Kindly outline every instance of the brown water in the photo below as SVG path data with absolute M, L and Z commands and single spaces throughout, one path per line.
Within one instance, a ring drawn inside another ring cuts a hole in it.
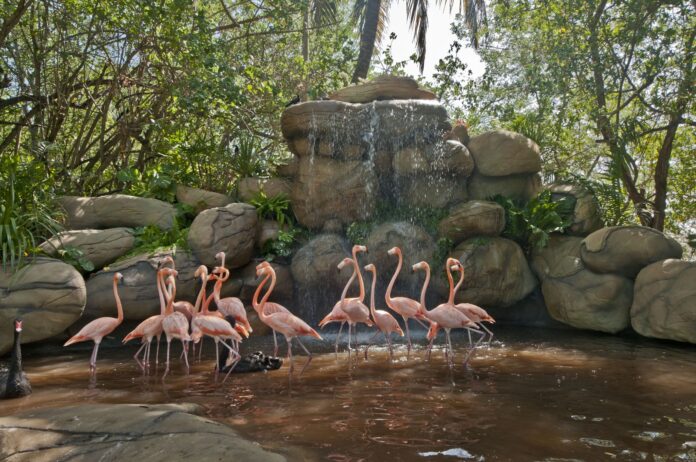
M 424 362 L 422 347 L 407 361 L 404 347 L 398 351 L 398 359 L 391 364 L 384 349 L 371 350 L 370 358 L 349 362 L 343 353 L 337 361 L 332 353 L 318 354 L 303 376 L 289 381 L 286 368 L 268 373 L 236 374 L 225 384 L 214 383 L 210 360 L 195 364 L 187 377 L 178 364 L 163 383 L 160 377 L 143 377 L 129 357 L 131 349 L 105 350 L 100 359 L 97 381 L 91 384 L 87 370 L 88 350 L 69 355 L 25 358 L 26 368 L 35 390 L 33 396 L 0 404 L 0 416 L 33 408 L 90 402 L 123 403 L 195 402 L 204 405 L 210 417 L 226 423 L 267 448 L 309 460 L 445 460 L 585 460 L 646 460 L 653 461 L 696 460 L 696 349 L 667 343 L 573 332 L 516 329 L 498 331 L 498 342 L 478 349 L 469 370 L 459 364 L 450 372 L 439 349 L 430 362 Z M 464 339 L 455 339 L 458 360 L 463 359 Z M 310 346 L 313 351 L 327 350 L 329 342 Z M 257 340 L 255 347 L 271 351 Z M 306 358 L 297 357 L 299 367 Z

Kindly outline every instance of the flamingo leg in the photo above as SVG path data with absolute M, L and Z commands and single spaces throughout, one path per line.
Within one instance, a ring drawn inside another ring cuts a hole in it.
M 166 365 L 164 373 L 162 378 L 164 379 L 167 375 L 170 367 L 170 352 L 171 340 L 168 336 L 167 339 L 167 346 L 166 361 Z
M 471 355 L 476 348 L 486 336 L 487 335 L 483 332 L 476 330 L 471 330 L 475 333 L 481 334 L 479 338 L 469 351 L 463 362 L 465 366 L 467 365 Z
M 410 332 L 408 324 L 408 318 L 404 317 L 403 317 L 405 325 L 406 334 L 407 340 L 407 359 L 409 359 L 412 346 L 412 344 L 410 336 Z
M 426 352 L 426 360 L 429 361 L 431 357 L 431 353 L 434 343 L 435 340 L 437 336 L 437 332 L 430 341 Z
M 338 350 L 338 344 L 343 327 L 345 323 L 345 321 L 341 321 L 339 331 L 336 337 L 335 344 L 335 354 L 337 360 Z
M 156 366 L 158 364 L 159 356 L 159 352 L 161 336 L 159 334 L 157 337 L 156 360 L 155 361 Z
M 351 351 L 351 333 L 352 325 L 349 321 L 348 324 L 348 357 L 350 361 Z
M 287 340 L 288 352 L 288 359 L 290 363 L 289 374 L 291 376 L 293 372 L 294 368 L 292 353 L 291 343 L 290 339 L 285 339 Z
M 454 355 L 452 349 L 450 335 L 450 329 L 445 329 L 446 340 L 447 344 L 446 351 L 449 351 L 449 356 L 446 355 L 449 366 L 451 370 L 453 366 L 453 359 Z
M 273 356 L 276 357 L 277 357 L 278 353 L 278 345 L 276 336 L 276 332 L 277 331 L 273 330 L 274 348 L 274 352 Z
M 368 340 L 368 344 L 365 349 L 364 356 L 367 361 L 368 355 L 368 350 L 371 345 L 372 347 L 372 343 L 376 336 L 383 332 L 379 330 Z M 386 338 L 386 333 L 385 336 Z
M 389 350 L 390 357 L 390 361 L 393 361 L 393 349 L 392 345 L 391 334 L 389 335 L 384 334 L 387 341 Z
M 200 363 L 202 356 L 202 347 L 204 342 L 204 338 L 206 337 L 202 337 L 199 345 L 198 360 Z
M 427 326 L 420 320 L 416 318 L 412 318 L 417 322 L 421 325 L 421 326 L 427 330 L 428 328 L 428 326 Z
M 299 374 L 301 376 L 306 369 L 309 365 L 313 357 L 313 356 L 310 351 L 306 348 L 299 338 L 300 337 L 295 337 L 295 338 L 299 344 L 306 353 L 308 357 L 308 359 Z
M 90 370 L 92 371 L 96 371 L 96 361 L 100 342 L 95 342 L 92 355 L 90 361 Z
M 149 367 L 149 358 L 151 342 L 151 338 L 145 342 L 146 344 L 145 350 L 143 354 L 144 363 L 146 367 Z
M 489 334 L 489 339 L 487 343 L 490 345 L 494 336 L 494 335 L 482 322 L 477 324 L 484 330 Z
M 187 373 L 187 375 L 190 371 L 190 368 L 188 360 L 187 348 L 188 344 L 183 340 L 181 340 L 182 346 L 183 351 L 184 349 L 184 360 L 186 365 Z
M 232 371 L 234 369 L 241 358 L 240 353 L 239 355 L 238 350 L 236 350 L 231 347 L 225 342 L 223 340 L 222 344 L 231 352 L 229 353 L 235 357 L 235 358 L 231 364 L 230 368 L 227 373 L 222 383 L 224 383 L 227 379 Z
M 144 347 L 145 349 L 147 344 L 143 342 L 140 347 L 134 355 L 133 357 L 139 366 L 143 371 L 144 372 L 145 371 L 145 367 L 143 363 L 139 360 L 139 355 L 141 351 L 142 351 Z
M 215 367 L 215 369 L 216 375 L 219 371 L 219 356 L 218 339 L 216 338 L 214 339 L 216 356 Z
M 472 345 L 471 330 L 467 329 L 467 331 L 469 343 L 470 347 Z

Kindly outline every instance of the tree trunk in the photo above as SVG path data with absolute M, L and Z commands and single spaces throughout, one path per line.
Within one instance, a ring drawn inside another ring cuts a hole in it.
M 303 62 L 305 67 L 309 60 L 309 39 L 310 17 L 311 2 L 308 2 L 304 12 L 303 20 L 302 43 L 302 52 Z M 299 93 L 300 101 L 304 102 L 308 100 L 308 84 L 306 76 L 304 74 L 302 85 Z
M 368 73 L 375 44 L 378 24 L 380 20 L 381 4 L 381 0 L 367 0 L 367 4 L 365 8 L 365 17 L 363 27 L 360 33 L 360 45 L 359 54 L 355 70 L 352 79 L 352 83 L 357 83 L 361 79 L 365 79 Z

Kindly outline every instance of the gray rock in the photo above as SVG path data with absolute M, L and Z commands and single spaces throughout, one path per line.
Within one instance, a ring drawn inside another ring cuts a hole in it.
M 652 228 L 637 226 L 615 226 L 613 227 L 606 227 L 592 233 L 585 238 L 581 247 L 581 254 L 584 264 L 590 269 L 599 273 L 617 273 L 633 279 L 642 268 L 654 262 L 670 258 L 681 258 L 683 250 L 677 241 Z
M 488 200 L 499 194 L 510 198 L 524 201 L 528 201 L 537 195 L 541 190 L 541 177 L 537 174 L 524 174 L 501 177 L 495 177 L 485 176 L 475 172 L 468 180 L 468 194 L 470 199 L 484 200 Z
M 397 280 L 399 290 L 407 290 L 407 296 L 418 298 L 423 278 L 422 274 L 414 274 L 411 270 L 412 265 L 420 261 L 432 261 L 436 246 L 434 240 L 422 227 L 406 222 L 390 222 L 381 225 L 372 230 L 367 239 L 366 243 L 369 253 L 369 261 L 375 264 L 379 279 L 384 283 L 390 280 L 397 266 L 397 257 L 388 255 L 388 250 L 395 246 L 401 248 L 404 260 L 403 267 Z
M 471 138 L 467 146 L 474 158 L 477 171 L 482 175 L 495 177 L 522 174 L 532 174 L 541 171 L 541 159 L 539 147 L 533 141 L 518 133 L 502 130 L 494 130 Z
M 174 225 L 176 212 L 173 205 L 156 199 L 138 197 L 120 194 L 115 194 L 97 197 L 86 197 L 64 196 L 57 199 L 58 203 L 65 211 L 65 225 L 67 229 L 99 229 L 119 227 L 137 227 L 153 225 L 165 230 L 169 229 Z
M 345 224 L 368 219 L 373 212 L 377 182 L 374 172 L 370 169 L 366 163 L 350 161 L 342 162 L 322 157 L 315 158 L 301 158 L 299 171 L 293 182 L 290 198 L 295 215 L 299 223 L 311 229 L 321 229 L 327 220 L 336 219 Z
M 173 255 L 178 273 L 176 299 L 194 302 L 200 288 L 198 279 L 194 278 L 194 273 L 200 264 L 199 260 L 190 253 L 180 251 L 174 255 L 170 252 L 150 254 L 140 254 L 117 263 L 102 271 L 96 273 L 86 282 L 87 296 L 85 315 L 91 318 L 106 316 L 115 316 L 116 306 L 112 288 L 114 272 L 121 272 L 124 276 L 118 290 L 121 297 L 125 320 L 143 320 L 160 312 L 160 304 L 156 286 L 156 271 L 159 264 L 166 255 Z
M 341 160 L 361 160 L 369 148 L 368 144 L 362 140 L 355 140 L 353 144 L 345 144 L 343 140 L 332 137 L 322 140 L 305 137 L 293 139 L 289 144 L 290 148 L 293 153 L 300 157 L 323 156 Z
M 398 179 L 396 183 L 397 197 L 397 203 L 407 206 L 414 207 L 443 208 L 466 201 L 467 199 L 467 193 L 466 180 L 461 178 L 444 177 L 430 174 Z
M 537 281 L 531 271 L 521 248 L 513 241 L 498 237 L 486 237 L 484 238 L 471 238 L 458 245 L 453 252 L 454 257 L 459 259 L 464 266 L 465 278 L 461 289 L 457 296 L 457 301 L 473 303 L 487 309 L 491 307 L 507 307 L 521 300 L 531 293 L 537 285 Z
M 353 103 L 364 103 L 379 100 L 406 99 L 423 99 L 432 100 L 436 99 L 435 93 L 419 88 L 417 81 L 409 77 L 385 75 L 376 77 L 371 80 L 346 87 L 337 91 L 330 95 L 331 100 L 341 101 Z
M 274 220 L 262 220 L 258 227 L 258 232 L 256 240 L 258 249 L 263 249 L 265 244 L 270 241 L 277 239 L 279 235 L 281 228 L 278 222 Z
M 212 267 L 218 264 L 214 256 L 219 252 L 224 251 L 227 256 L 226 263 L 229 268 L 236 268 L 244 265 L 253 257 L 258 221 L 256 210 L 253 206 L 243 203 L 234 203 L 223 207 L 218 207 L 206 210 L 198 215 L 191 225 L 188 236 L 188 242 L 191 249 L 196 256 L 203 264 Z
M 427 174 L 433 172 L 461 178 L 466 178 L 471 174 L 474 168 L 474 161 L 466 147 L 457 141 L 447 141 L 443 143 L 424 145 L 408 145 L 396 151 L 392 160 L 393 170 L 397 175 L 404 176 L 422 174 Z
M 632 327 L 643 336 L 696 343 L 696 262 L 690 262 L 673 259 L 667 259 L 650 264 L 642 269 L 636 278 L 633 303 L 630 313 Z
M 343 258 L 350 255 L 350 249 L 347 241 L 337 234 L 323 234 L 314 238 L 298 250 L 293 257 L 291 267 L 291 274 L 298 287 L 324 290 L 332 290 L 341 289 L 350 276 L 350 272 L 346 270 L 340 273 L 337 270 L 337 266 Z
M 574 203 L 573 222 L 566 232 L 573 235 L 584 236 L 603 227 L 604 225 L 599 204 L 595 196 L 588 191 L 578 185 L 562 184 L 552 184 L 547 187 L 552 193 L 552 199 L 556 200 L 562 198 L 570 198 Z
M 542 281 L 542 291 L 547 308 L 553 318 L 564 323 L 577 328 L 613 333 L 623 330 L 628 326 L 630 309 L 633 292 L 633 283 L 627 278 L 617 275 L 596 273 L 586 268 L 580 257 L 582 238 L 570 236 L 553 235 L 545 248 L 534 252 L 532 266 Z
M 43 340 L 59 334 L 81 317 L 85 306 L 86 294 L 85 283 L 82 277 L 72 266 L 57 260 L 46 258 L 37 258 L 14 273 L 0 271 L 0 356 L 10 350 L 13 342 L 13 319 L 22 318 L 24 322 L 22 337 L 23 344 Z
M 297 156 L 292 156 L 287 163 L 277 166 L 276 172 L 280 178 L 290 178 L 294 177 L 297 173 L 299 166 L 299 160 Z
M 505 226 L 505 211 L 499 204 L 489 201 L 482 201 L 474 200 L 458 205 L 450 210 L 449 216 L 442 220 L 439 225 L 439 234 L 452 240 L 455 245 L 470 237 L 477 236 L 497 236 L 502 232 Z
M 176 190 L 176 198 L 178 202 L 188 205 L 194 208 L 196 214 L 204 210 L 215 207 L 223 207 L 233 202 L 233 200 L 228 196 L 224 194 L 186 186 L 182 185 L 177 185 Z
M 437 153 L 433 163 L 434 169 L 439 171 L 452 173 L 464 177 L 470 176 L 474 170 L 475 165 L 473 157 L 465 145 L 457 141 L 449 140 L 444 143 L 441 149 L 439 155 Z
M 290 192 L 290 184 L 282 178 L 261 178 L 249 177 L 247 178 L 241 178 L 238 183 L 238 195 L 241 200 L 247 202 L 254 198 L 262 191 L 266 194 L 267 197 L 288 196 Z
M 392 162 L 394 172 L 398 175 L 404 176 L 422 173 L 426 173 L 431 171 L 431 166 L 427 155 L 422 148 L 415 146 L 408 146 L 395 152 Z
M 70 246 L 81 250 L 86 258 L 98 269 L 114 261 L 133 249 L 135 241 L 132 230 L 128 228 L 110 228 L 112 229 L 98 230 L 89 229 L 83 230 L 65 231 L 60 233 L 39 246 L 43 252 L 51 256 L 56 256 L 60 250 Z
M 141 404 L 82 404 L 66 407 L 26 411 L 16 415 L 0 418 L 0 458 L 4 460 L 33 462 L 54 460 L 101 461 L 140 460 L 167 462 L 203 457 L 208 460 L 285 461 L 283 456 L 262 449 L 259 445 L 245 439 L 231 428 L 198 415 L 204 413 L 204 409 L 198 405 L 183 403 L 179 404 L 145 405 Z

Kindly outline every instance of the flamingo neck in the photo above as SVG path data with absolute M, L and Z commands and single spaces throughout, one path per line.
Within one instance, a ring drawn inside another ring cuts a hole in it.
M 118 293 L 117 286 L 118 280 L 115 278 L 113 282 L 113 288 L 114 296 L 116 301 L 117 313 L 117 317 L 119 324 L 122 322 L 124 317 L 122 305 L 120 297 Z
M 197 297 L 194 307 L 193 314 L 198 314 L 201 304 L 205 304 L 206 289 L 207 281 L 207 274 L 203 273 L 201 276 L 201 288 Z
M 364 281 L 360 270 L 356 258 L 354 258 L 353 262 L 354 270 L 354 274 L 358 276 L 357 277 L 359 285 L 359 301 L 363 303 L 365 296 L 365 292 Z
M 160 316 L 165 314 L 166 305 L 165 298 L 163 292 L 163 282 L 162 280 L 163 276 L 158 270 L 156 276 L 157 289 L 160 302 Z
M 166 315 L 171 315 L 173 312 L 173 303 L 175 296 L 176 291 L 176 287 L 173 285 L 171 288 L 171 293 L 170 291 L 169 296 L 167 299 L 167 304 L 165 312 Z
M 254 293 L 252 300 L 252 305 L 254 309 L 258 312 L 259 311 L 259 307 L 260 305 L 258 299 L 261 291 L 263 287 L 267 282 L 270 278 L 270 274 L 267 274 L 258 286 Z
M 271 267 L 270 272 L 271 282 L 268 289 L 264 295 L 261 301 L 259 309 L 259 315 L 262 320 L 266 317 L 263 309 L 265 304 L 270 296 L 275 287 L 276 283 L 276 277 L 275 273 Z
M 371 270 L 372 274 L 372 283 L 371 287 L 370 304 L 370 311 L 372 316 L 374 320 L 376 320 L 375 299 L 375 295 L 376 277 L 377 277 L 376 273 L 376 269 L 372 269 L 374 270 Z
M 401 252 L 397 252 L 398 258 L 398 263 L 395 271 L 391 279 L 385 294 L 385 300 L 388 306 L 391 306 L 391 301 L 392 299 L 391 294 L 393 287 L 402 267 L 403 260 Z
M 213 290 L 213 294 L 215 302 L 218 304 L 221 298 L 221 290 L 222 284 L 228 280 L 229 276 L 229 271 L 225 270 L 224 273 L 224 277 L 220 278 L 219 276 L 217 280 L 216 281 Z M 224 257 L 223 259 L 223 265 L 224 263 Z
M 453 297 L 453 301 L 463 282 L 464 278 L 464 270 L 462 266 L 460 277 L 458 282 L 454 288 L 453 293 L 454 291 Z
M 448 304 L 453 304 L 454 298 L 454 294 L 453 279 L 452 277 L 450 268 L 448 264 L 446 262 L 446 271 L 449 284 L 449 293 Z
M 356 278 L 356 274 L 355 269 L 354 270 L 346 285 L 345 286 L 341 295 L 341 302 L 345 301 L 347 294 L 347 292 L 350 286 Z
M 423 286 L 421 291 L 420 302 L 422 308 L 424 312 L 428 312 L 425 301 L 427 289 L 430 281 L 430 268 L 428 264 L 426 263 L 425 267 L 426 275 Z

